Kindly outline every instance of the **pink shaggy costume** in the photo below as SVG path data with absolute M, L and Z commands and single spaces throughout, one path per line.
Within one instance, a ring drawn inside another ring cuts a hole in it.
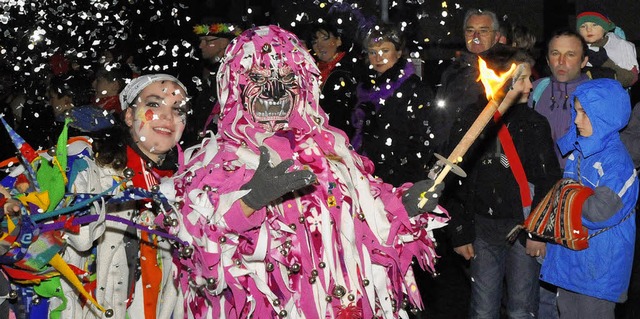
M 327 116 L 319 106 L 319 72 L 313 60 L 294 35 L 276 26 L 267 26 L 247 30 L 228 46 L 218 77 L 218 92 L 222 108 L 217 141 L 209 138 L 195 154 L 184 153 L 189 161 L 174 178 L 170 197 L 177 201 L 181 213 L 178 224 L 170 230 L 189 244 L 175 259 L 179 269 L 178 280 L 185 299 L 186 314 L 190 318 L 270 318 L 275 317 L 300 318 L 407 318 L 406 308 L 422 306 L 410 265 L 414 256 L 423 267 L 432 269 L 435 256 L 431 229 L 443 227 L 449 217 L 439 206 L 436 214 L 428 213 L 409 219 L 400 197 L 410 184 L 395 188 L 372 176 L 373 164 L 352 150 L 343 132 L 328 125 Z M 241 210 L 239 199 L 249 192 L 239 188 L 251 179 L 258 164 L 261 144 L 267 147 L 274 165 L 286 159 L 295 160 L 291 170 L 309 169 L 316 174 L 318 182 L 279 198 L 247 218 Z M 261 122 L 256 120 L 260 114 L 248 107 L 257 98 L 264 98 L 263 92 L 283 82 L 292 101 L 285 124 L 272 118 Z

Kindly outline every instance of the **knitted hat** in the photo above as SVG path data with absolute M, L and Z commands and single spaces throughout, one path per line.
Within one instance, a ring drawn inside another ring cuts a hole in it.
M 196 35 L 201 36 L 212 36 L 221 37 L 225 38 L 232 39 L 241 34 L 243 30 L 240 26 L 230 23 L 213 23 L 208 25 L 206 24 L 201 24 L 194 26 L 193 31 Z
M 614 29 L 615 25 L 609 18 L 602 14 L 598 12 L 592 11 L 581 12 L 577 17 L 577 23 L 576 28 L 579 29 L 581 25 L 587 22 L 592 22 L 596 24 L 601 26 L 605 31 L 610 31 Z
M 166 74 L 152 74 L 140 76 L 132 80 L 127 85 L 122 91 L 119 96 L 120 103 L 123 111 L 130 105 L 147 86 L 154 82 L 163 81 L 169 81 L 174 82 L 180 86 L 186 93 L 187 91 L 184 85 L 176 78 L 170 75 Z

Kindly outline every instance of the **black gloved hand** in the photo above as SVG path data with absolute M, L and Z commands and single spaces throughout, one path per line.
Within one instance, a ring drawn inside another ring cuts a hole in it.
M 597 50 L 597 52 L 591 49 L 587 50 L 588 61 L 592 66 L 597 67 L 601 67 L 609 58 L 605 49 L 606 48 L 600 47 L 598 52 Z
M 270 157 L 267 147 L 260 146 L 260 157 L 259 164 L 251 180 L 241 187 L 242 190 L 251 190 L 248 194 L 241 198 L 246 205 L 255 210 L 260 209 L 265 206 L 270 202 L 288 193 L 314 183 L 317 179 L 316 175 L 312 172 L 307 170 L 300 170 L 287 173 L 286 170 L 293 164 L 293 160 L 289 159 L 282 162 L 273 168 L 269 163 Z
M 438 204 L 438 200 L 444 188 L 444 183 L 438 183 L 432 192 L 427 192 L 434 184 L 433 180 L 428 179 L 417 182 L 404 193 L 402 199 L 403 204 L 409 216 L 412 217 L 426 212 L 430 212 L 434 210 Z M 423 197 L 427 199 L 427 201 L 423 207 L 419 209 L 418 205 Z

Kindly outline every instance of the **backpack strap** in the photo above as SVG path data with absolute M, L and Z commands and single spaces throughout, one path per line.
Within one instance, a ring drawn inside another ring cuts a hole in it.
M 532 98 L 533 104 L 532 102 L 532 107 L 534 110 L 537 103 L 545 89 L 547 88 L 551 81 L 551 77 L 544 77 L 546 78 L 542 78 L 532 93 Z

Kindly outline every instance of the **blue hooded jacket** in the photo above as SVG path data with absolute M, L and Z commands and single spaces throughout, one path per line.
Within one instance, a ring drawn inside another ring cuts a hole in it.
M 579 136 L 575 124 L 571 125 L 569 132 L 556 142 L 563 154 L 570 153 L 565 169 L 564 177 L 578 180 L 595 191 L 594 195 L 588 199 L 582 211 L 582 222 L 591 234 L 608 227 L 612 227 L 589 239 L 589 248 L 577 252 L 556 244 L 548 244 L 546 257 L 541 270 L 540 279 L 565 289 L 585 295 L 614 302 L 626 301 L 631 272 L 635 235 L 634 207 L 638 196 L 638 179 L 630 156 L 620 139 L 619 131 L 626 126 L 630 116 L 631 108 L 628 94 L 616 80 L 606 79 L 596 79 L 580 84 L 570 97 L 572 122 L 577 118 L 574 106 L 575 97 L 579 100 L 592 125 L 593 133 L 588 137 Z

